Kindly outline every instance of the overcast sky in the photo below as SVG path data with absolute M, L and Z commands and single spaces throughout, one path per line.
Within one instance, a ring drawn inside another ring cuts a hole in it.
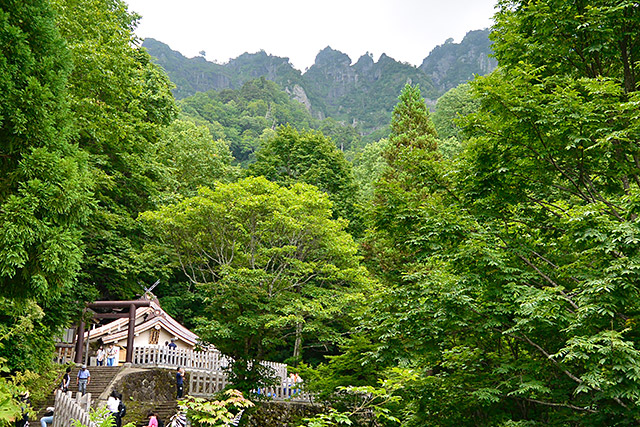
M 143 16 L 137 31 L 138 36 L 155 38 L 188 57 L 197 56 L 200 51 L 205 51 L 207 60 L 223 63 L 246 52 L 254 53 L 262 49 L 269 54 L 289 58 L 294 67 L 302 71 L 311 66 L 318 52 L 328 46 L 348 54 L 354 63 L 362 55 L 371 52 L 376 61 L 383 52 L 399 61 L 419 65 L 434 47 L 450 38 L 459 43 L 467 31 L 491 27 L 496 0 L 230 0 L 127 0 L 131 10 Z

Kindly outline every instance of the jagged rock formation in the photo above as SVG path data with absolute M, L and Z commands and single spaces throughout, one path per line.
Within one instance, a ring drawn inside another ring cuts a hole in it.
M 331 117 L 341 122 L 357 126 L 362 135 L 384 136 L 399 93 L 406 83 L 419 84 L 428 104 L 433 105 L 438 97 L 449 89 L 469 80 L 476 74 L 484 75 L 496 67 L 496 61 L 490 57 L 491 43 L 488 38 L 489 30 L 470 31 L 459 44 L 449 41 L 434 49 L 419 67 L 397 61 L 384 54 L 376 62 L 370 53 L 361 56 L 354 64 L 348 55 L 328 47 L 319 52 L 314 63 L 304 74 L 294 68 L 287 58 L 269 55 L 262 51 L 252 54 L 246 53 L 224 64 L 211 63 L 200 57 L 189 59 L 160 42 L 153 39 L 146 39 L 143 45 L 165 70 L 176 87 L 174 94 L 179 99 L 207 90 L 238 89 L 247 81 L 262 77 L 277 83 L 294 99 L 302 103 L 313 116 L 320 119 Z
M 441 94 L 458 85 L 473 79 L 475 74 L 482 75 L 490 73 L 497 67 L 497 60 L 489 56 L 491 52 L 491 42 L 488 37 L 489 30 L 470 31 L 459 44 L 453 43 L 451 38 L 443 44 L 434 48 L 419 68 L 431 77 L 434 86 Z

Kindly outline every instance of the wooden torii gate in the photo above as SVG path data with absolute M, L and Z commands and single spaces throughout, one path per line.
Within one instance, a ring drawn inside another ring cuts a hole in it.
M 139 307 L 150 307 L 151 300 L 139 299 L 141 300 L 119 301 L 97 301 L 92 303 L 88 303 L 85 310 L 99 308 L 130 308 L 128 313 L 93 313 L 93 319 L 112 319 L 129 317 L 128 331 L 127 336 L 127 342 L 126 363 L 131 363 L 133 359 L 134 331 L 135 326 L 136 310 Z M 75 363 L 80 364 L 83 359 L 85 324 L 84 320 L 81 320 L 78 329 L 76 344 Z

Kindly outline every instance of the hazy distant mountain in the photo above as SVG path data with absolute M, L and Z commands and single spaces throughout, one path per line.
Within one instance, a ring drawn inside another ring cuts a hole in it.
M 452 88 L 472 79 L 476 75 L 484 75 L 489 73 L 497 67 L 497 61 L 489 55 L 491 51 L 491 42 L 488 37 L 489 30 L 469 31 L 460 44 L 453 43 L 451 38 L 442 45 L 436 46 L 418 68 L 430 76 L 435 88 L 441 94 Z
M 176 87 L 174 94 L 179 99 L 207 90 L 238 89 L 247 81 L 262 77 L 277 83 L 293 98 L 301 102 L 317 118 L 329 117 L 356 126 L 364 136 L 379 131 L 384 133 L 402 87 L 408 82 L 420 84 L 423 95 L 431 105 L 447 90 L 473 78 L 474 74 L 483 75 L 493 70 L 497 65 L 494 59 L 490 58 L 491 44 L 488 38 L 489 30 L 470 31 L 459 44 L 448 41 L 434 49 L 424 60 L 420 68 L 397 61 L 383 54 L 376 63 L 370 54 L 365 54 L 354 63 L 348 55 L 328 47 L 319 52 L 313 65 L 303 74 L 292 66 L 287 58 L 268 55 L 263 51 L 252 54 L 246 53 L 224 64 L 208 62 L 203 57 L 187 58 L 165 44 L 153 39 L 146 39 L 143 45 L 165 70 Z

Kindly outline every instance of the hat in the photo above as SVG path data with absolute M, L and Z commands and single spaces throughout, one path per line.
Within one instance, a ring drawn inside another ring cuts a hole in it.
M 81 369 L 86 369 L 87 367 L 87 366 L 83 364 L 81 367 Z

